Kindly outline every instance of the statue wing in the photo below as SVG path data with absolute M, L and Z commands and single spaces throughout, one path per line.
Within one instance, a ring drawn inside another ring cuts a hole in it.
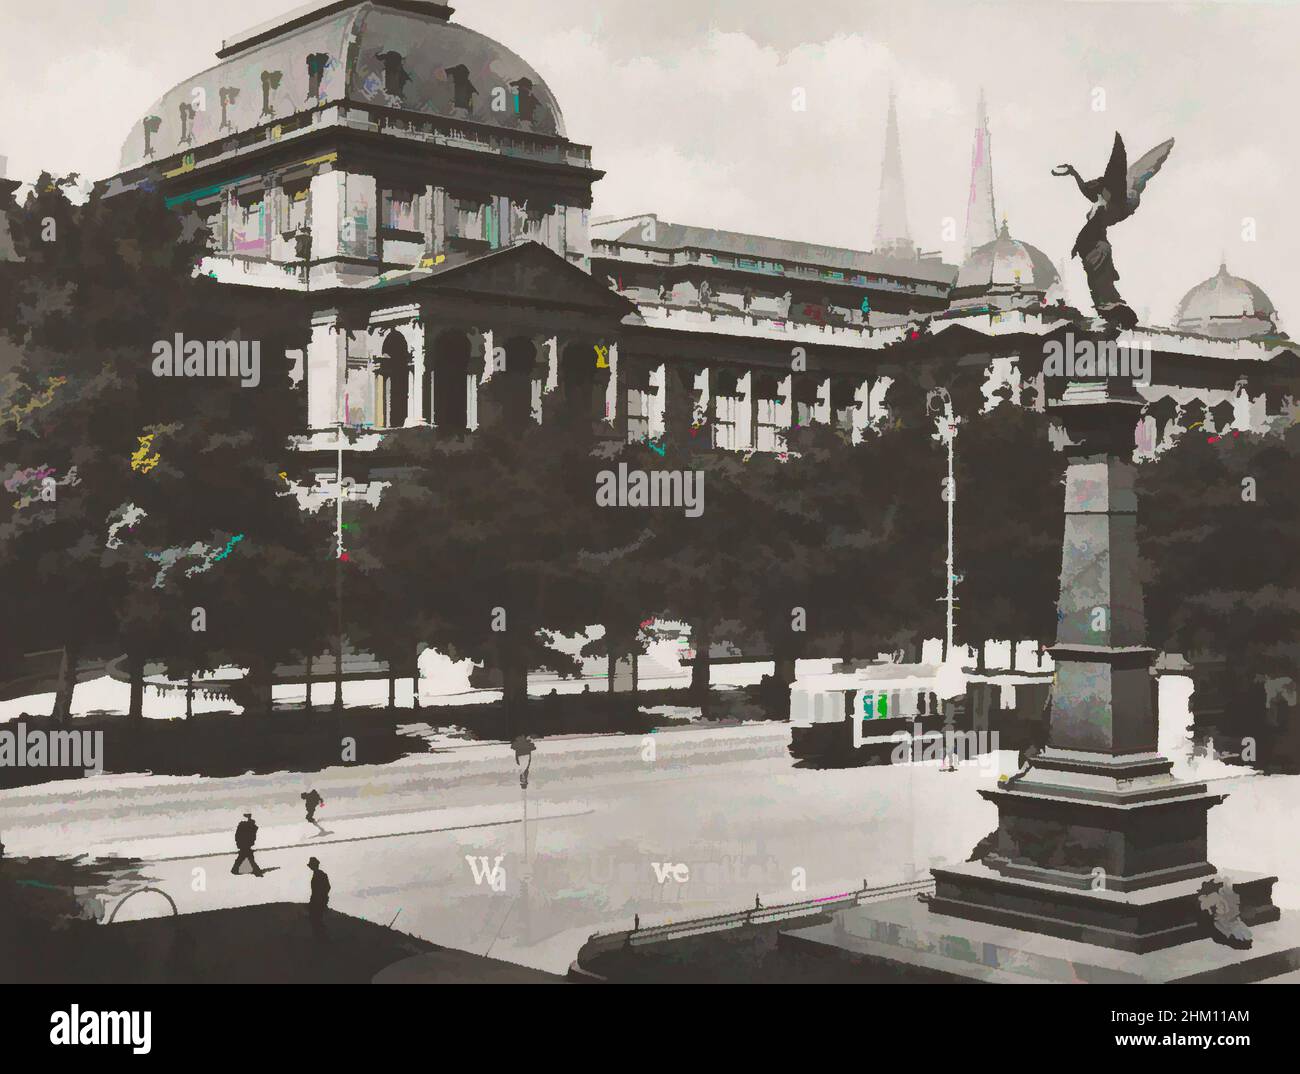
M 1127 161 L 1126 150 L 1121 136 L 1117 131 L 1114 141 L 1111 156 L 1102 179 L 1102 187 L 1110 196 L 1110 202 L 1113 207 L 1121 205 L 1127 194 Z
M 1170 138 L 1145 154 L 1127 170 L 1127 196 L 1129 201 L 1136 201 L 1141 195 L 1147 183 L 1160 169 L 1172 150 L 1175 140 Z

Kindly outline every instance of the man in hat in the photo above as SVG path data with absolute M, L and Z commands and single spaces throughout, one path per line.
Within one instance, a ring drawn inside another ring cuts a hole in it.
M 237 874 L 244 861 L 248 861 L 255 876 L 261 877 L 264 873 L 257 864 L 253 855 L 253 850 L 256 840 L 258 826 L 252 817 L 251 813 L 245 813 L 244 818 L 235 829 L 235 840 L 238 853 L 236 860 L 231 870 L 231 874 Z
M 319 860 L 313 855 L 307 863 L 312 872 L 309 906 L 309 917 L 314 936 L 321 937 L 325 936 L 324 917 L 327 908 L 330 889 L 330 882 L 327 874 L 321 869 Z

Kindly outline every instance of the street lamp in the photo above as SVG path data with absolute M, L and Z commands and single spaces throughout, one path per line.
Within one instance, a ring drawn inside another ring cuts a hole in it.
M 343 542 L 343 503 L 347 493 L 343 483 L 343 456 L 345 440 L 345 422 L 341 420 L 336 423 L 337 442 L 336 485 L 336 522 L 335 541 L 336 563 L 336 645 L 335 692 L 333 711 L 336 715 L 341 715 L 343 707 L 343 620 L 342 597 L 342 564 L 346 555 Z
M 954 589 L 956 578 L 954 571 L 954 517 L 955 503 L 954 444 L 957 431 L 957 420 L 953 412 L 951 396 L 946 388 L 938 387 L 929 392 L 927 399 L 927 409 L 940 415 L 939 435 L 947 447 L 947 475 L 943 494 L 947 504 L 947 548 L 946 571 L 946 619 L 944 661 L 949 660 L 954 644 Z
M 526 790 L 528 785 L 528 777 L 532 755 L 536 748 L 535 744 L 528 736 L 519 736 L 511 743 L 515 752 L 517 766 L 524 757 L 528 758 L 528 763 L 524 768 L 519 777 L 521 789 Z
M 532 756 L 536 749 L 535 743 L 527 735 L 521 735 L 512 741 L 517 767 L 523 758 L 528 758 L 519 778 L 523 808 L 522 830 L 523 840 L 523 859 L 520 871 L 520 891 L 522 928 L 526 942 L 531 942 L 531 920 L 530 889 L 531 871 L 529 862 L 527 816 L 527 789 Z

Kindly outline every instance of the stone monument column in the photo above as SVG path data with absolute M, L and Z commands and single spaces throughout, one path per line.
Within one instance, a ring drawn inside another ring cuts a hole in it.
M 1126 378 L 1072 382 L 1048 408 L 1060 425 L 1068 460 L 1057 641 L 1051 650 L 1056 669 L 1047 743 L 1026 771 L 981 794 L 999 808 L 999 826 L 993 848 L 980 860 L 937 871 L 931 911 L 1137 952 L 1151 951 L 1208 935 L 1209 921 L 1196 900 L 1203 882 L 1218 872 L 1206 857 L 1207 812 L 1225 796 L 1207 793 L 1205 784 L 1180 782 L 1170 774 L 1172 763 L 1158 753 L 1152 649 L 1147 646 L 1137 544 L 1137 505 L 1134 491 L 1133 430 L 1143 402 Z M 1232 877 L 1246 925 L 1275 920 L 1280 914 L 1271 901 L 1272 877 Z

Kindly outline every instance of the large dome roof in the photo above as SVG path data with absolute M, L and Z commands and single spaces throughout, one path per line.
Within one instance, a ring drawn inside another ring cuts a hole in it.
M 377 0 L 342 2 L 312 3 L 225 43 L 217 65 L 177 85 L 136 121 L 121 153 L 121 170 L 164 158 L 326 105 L 350 102 L 424 113 L 565 138 L 562 114 L 553 94 L 537 72 L 515 53 L 482 34 L 447 21 L 452 9 L 434 0 Z
M 1224 262 L 1217 274 L 1198 284 L 1187 292 L 1179 304 L 1175 317 L 1175 326 L 1180 330 L 1224 338 L 1243 338 L 1276 330 L 1276 310 L 1266 293 L 1251 281 L 1229 273 Z
M 995 240 L 974 249 L 960 268 L 953 293 L 975 294 L 980 291 L 1016 289 L 1017 285 L 1022 292 L 1035 292 L 1044 294 L 1059 282 L 1059 277 L 1049 257 L 1038 248 L 1010 236 L 1005 219 Z

